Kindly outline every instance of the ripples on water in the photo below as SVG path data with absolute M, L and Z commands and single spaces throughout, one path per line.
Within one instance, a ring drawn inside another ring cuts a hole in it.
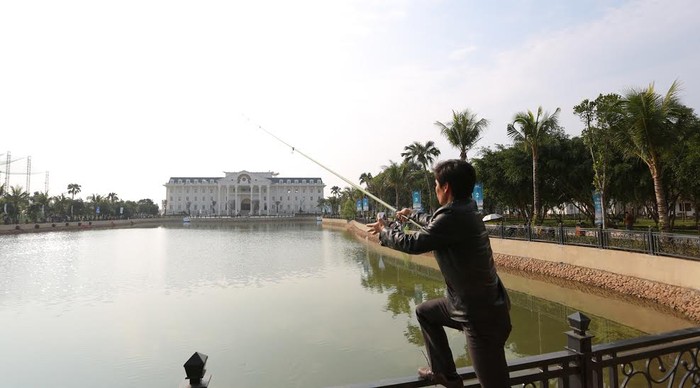
M 213 375 L 212 386 L 263 387 L 278 385 L 304 387 L 341 385 L 410 375 L 425 362 L 421 354 L 422 338 L 413 313 L 416 303 L 445 293 L 439 273 L 381 255 L 341 232 L 326 230 L 315 224 L 253 224 L 200 226 L 195 222 L 188 227 L 60 232 L 0 236 L 0 347 L 4 355 L 0 370 L 7 386 L 120 387 L 126 385 L 175 388 L 184 379 L 183 363 L 195 350 L 209 355 L 208 369 Z M 566 306 L 537 301 L 526 294 L 514 293 L 513 318 L 517 321 L 508 348 L 510 357 L 562 349 L 564 341 Z M 448 332 L 459 365 L 468 365 L 462 333 Z M 638 335 L 637 331 L 598 319 L 613 336 Z

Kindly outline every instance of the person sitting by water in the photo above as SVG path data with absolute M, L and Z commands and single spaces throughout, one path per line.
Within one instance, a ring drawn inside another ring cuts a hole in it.
M 411 254 L 419 254 L 432 250 L 447 285 L 447 297 L 426 301 L 416 307 L 416 313 L 426 345 L 430 366 L 417 370 L 420 377 L 448 387 L 463 387 L 462 380 L 457 372 L 444 327 L 465 331 L 469 353 L 478 379 L 482 387 L 504 388 L 510 385 L 508 367 L 505 357 L 504 346 L 512 328 L 509 312 L 510 301 L 505 288 L 496 272 L 488 234 L 471 196 L 476 180 L 475 170 L 471 164 L 461 160 L 448 160 L 438 164 L 434 169 L 435 181 L 435 190 L 440 207 L 434 214 L 428 215 L 405 208 L 397 212 L 398 219 L 412 219 L 424 227 L 415 233 L 405 233 L 399 222 L 389 223 L 381 219 L 367 225 L 371 234 L 378 234 L 381 245 Z

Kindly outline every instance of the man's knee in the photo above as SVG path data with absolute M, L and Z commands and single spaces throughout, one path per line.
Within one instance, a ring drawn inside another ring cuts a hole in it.
M 424 302 L 420 304 L 415 307 L 415 311 L 416 315 L 419 320 L 425 318 L 429 310 Z

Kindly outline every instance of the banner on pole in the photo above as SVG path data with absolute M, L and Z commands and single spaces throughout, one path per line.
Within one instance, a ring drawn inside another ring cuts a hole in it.
M 600 192 L 596 191 L 593 194 L 593 200 L 595 212 L 595 224 L 598 225 L 602 225 L 603 219 L 602 210 L 603 212 L 602 205 L 602 197 Z
M 364 211 L 368 211 L 369 209 L 369 204 L 367 196 L 362 199 L 362 210 Z
M 421 195 L 420 191 L 413 191 L 412 194 L 413 209 L 416 210 L 420 210 L 422 209 L 421 202 Z
M 483 211 L 483 184 L 481 183 L 476 183 L 473 190 L 472 197 L 476 202 L 478 209 L 479 213 Z

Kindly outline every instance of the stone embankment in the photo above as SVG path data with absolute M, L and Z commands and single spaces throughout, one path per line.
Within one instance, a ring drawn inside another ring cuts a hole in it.
M 600 270 L 531 258 L 500 254 L 496 253 L 494 259 L 498 267 L 506 271 L 511 270 L 524 273 L 543 275 L 547 277 L 576 282 L 648 301 L 654 302 L 667 307 L 696 322 L 700 322 L 700 289 L 686 288 Z M 372 242 L 378 243 L 377 237 L 367 233 L 363 225 L 355 222 L 349 222 L 345 226 L 348 230 L 357 236 Z

